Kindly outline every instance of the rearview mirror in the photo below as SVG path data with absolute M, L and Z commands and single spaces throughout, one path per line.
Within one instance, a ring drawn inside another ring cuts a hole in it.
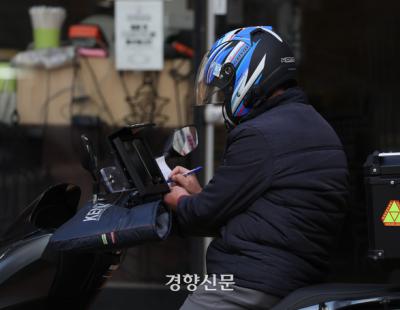
M 172 146 L 175 152 L 181 155 L 181 156 L 185 156 L 187 155 L 197 148 L 198 144 L 198 136 L 196 128 L 193 126 L 187 126 L 182 128 L 175 131 L 173 137 Z
M 81 160 L 81 164 L 85 170 L 86 169 L 89 172 L 94 180 L 95 181 L 97 181 L 98 160 L 92 143 L 86 135 L 82 134 L 81 137 L 81 141 L 83 150 Z

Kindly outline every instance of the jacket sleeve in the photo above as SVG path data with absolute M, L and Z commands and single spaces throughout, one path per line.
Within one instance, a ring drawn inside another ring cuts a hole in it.
M 196 195 L 183 197 L 178 203 L 176 215 L 180 225 L 180 229 L 188 233 L 203 235 L 213 234 L 221 226 L 234 216 L 244 211 L 258 198 L 266 191 L 270 184 L 272 176 L 273 158 L 271 149 L 269 148 L 265 139 L 257 129 L 250 127 L 243 128 L 237 127 L 235 132 L 228 144 L 222 165 L 216 170 L 213 178 L 204 188 L 202 192 Z

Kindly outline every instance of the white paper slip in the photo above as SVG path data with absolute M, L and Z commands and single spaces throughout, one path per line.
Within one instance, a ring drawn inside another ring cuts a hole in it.
M 164 156 L 162 156 L 157 158 L 156 157 L 156 161 L 163 175 L 165 180 L 167 181 L 172 171 L 167 164 Z

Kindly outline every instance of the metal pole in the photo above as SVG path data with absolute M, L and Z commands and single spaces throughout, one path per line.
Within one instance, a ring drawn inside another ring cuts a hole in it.
M 195 19 L 193 42 L 194 50 L 195 52 L 193 60 L 193 68 L 194 72 L 197 72 L 203 56 L 206 51 L 206 13 L 207 15 L 206 6 L 206 1 L 202 0 L 194 1 L 193 0 Z M 203 165 L 205 161 L 205 144 L 204 139 L 205 135 L 204 112 L 204 108 L 194 108 L 193 113 L 193 121 L 199 133 L 199 145 L 197 151 L 193 154 L 192 161 L 193 166 Z M 192 273 L 201 274 L 204 270 L 204 238 L 192 237 L 190 244 L 190 269 Z M 204 180 L 204 173 L 199 173 L 199 180 Z
M 215 21 L 214 2 L 216 0 L 207 0 L 207 37 L 206 39 L 207 43 L 207 47 L 209 50 L 215 41 Z
M 206 131 L 205 162 L 205 183 L 209 182 L 213 176 L 214 172 L 214 139 L 214 126 L 213 122 L 209 122 L 206 117 Z M 207 0 L 207 39 L 206 37 L 207 44 L 207 48 L 210 49 L 215 40 L 215 22 L 214 5 L 214 0 Z M 206 274 L 206 255 L 207 249 L 212 240 L 213 239 L 208 237 L 204 239 L 204 271 Z M 207 109 L 211 108 L 208 104 L 205 109 L 206 109 L 205 114 L 207 114 Z

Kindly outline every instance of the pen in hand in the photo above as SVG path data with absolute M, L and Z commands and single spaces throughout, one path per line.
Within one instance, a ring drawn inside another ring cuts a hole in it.
M 199 166 L 183 174 L 182 175 L 186 177 L 187 176 L 194 174 L 201 170 L 202 170 L 203 167 L 201 166 Z M 171 183 L 174 181 L 170 178 L 167 178 L 169 179 L 165 182 L 169 183 Z

